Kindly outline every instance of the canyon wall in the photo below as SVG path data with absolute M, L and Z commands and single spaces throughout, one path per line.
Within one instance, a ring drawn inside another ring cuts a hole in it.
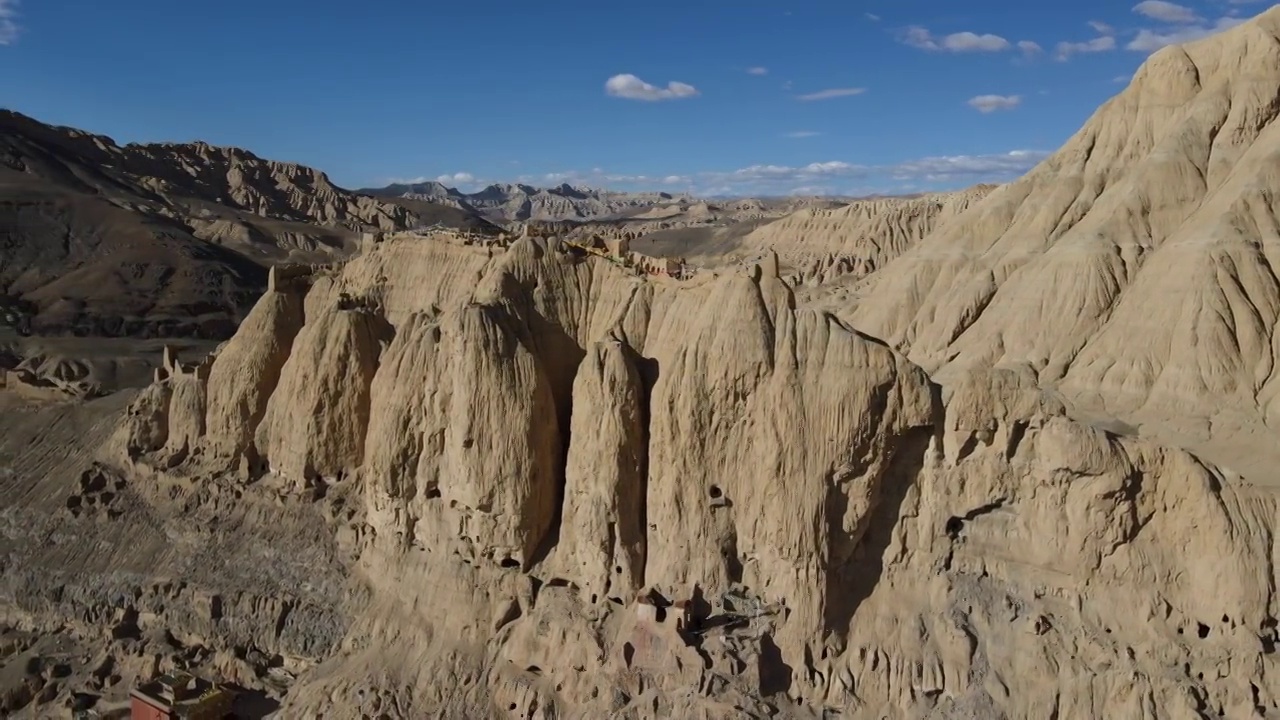
M 743 717 L 834 708 L 877 715 L 1194 717 L 1219 708 L 1233 718 L 1276 706 L 1268 669 L 1275 632 L 1273 544 L 1276 510 L 1271 495 L 1235 485 L 1188 453 L 1071 420 L 1061 399 L 1025 368 L 975 371 L 943 390 L 898 352 L 827 313 L 798 306 L 772 258 L 745 274 L 701 276 L 689 283 L 640 279 L 597 259 L 574 257 L 553 240 L 526 238 L 496 258 L 480 248 L 395 239 L 335 270 L 270 291 L 205 372 L 161 379 L 145 396 L 116 441 L 122 463 L 231 484 L 280 483 L 295 502 L 338 492 L 358 499 L 340 523 L 354 544 L 353 580 L 370 593 L 341 646 L 286 696 L 289 713 L 397 707 L 402 717 L 455 712 L 517 717 Z

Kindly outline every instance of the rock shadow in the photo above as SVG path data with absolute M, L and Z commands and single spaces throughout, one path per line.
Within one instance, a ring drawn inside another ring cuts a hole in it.
M 270 697 L 260 690 L 248 689 L 234 685 L 229 685 L 235 694 L 231 717 L 244 720 L 262 720 L 270 716 L 280 708 L 280 702 Z
M 905 434 L 882 482 L 879 500 L 871 511 L 867 527 L 850 559 L 839 568 L 833 568 L 824 592 L 824 625 L 827 632 L 845 639 L 854 614 L 879 583 L 884 569 L 884 556 L 899 524 L 903 502 L 924 466 L 931 442 L 944 424 L 938 387 L 933 385 L 935 426 L 915 428 Z M 839 550 L 847 547 L 855 539 L 841 529 L 848 498 L 833 485 L 828 494 L 827 512 L 829 527 L 829 557 L 839 557 Z
M 758 666 L 759 688 L 761 696 L 766 697 L 781 693 L 786 693 L 791 689 L 793 674 L 793 669 L 783 659 L 781 651 L 770 634 L 766 633 L 760 637 L 760 652 L 758 658 Z

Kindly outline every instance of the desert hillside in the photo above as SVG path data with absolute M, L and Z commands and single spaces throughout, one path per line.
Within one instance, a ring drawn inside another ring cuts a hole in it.
M 1138 425 L 1160 427 L 1184 443 L 1222 442 L 1219 459 L 1238 465 L 1237 436 L 1252 436 L 1274 421 L 1276 333 L 1280 286 L 1273 269 L 1280 246 L 1276 194 L 1280 179 L 1273 160 L 1280 147 L 1276 86 L 1280 86 L 1280 9 L 1272 9 L 1251 22 L 1201 42 L 1161 49 L 1145 63 L 1128 88 L 1108 102 L 1056 153 L 1018 181 L 996 189 L 979 204 L 926 237 L 857 287 L 856 309 L 840 313 L 857 328 L 885 340 L 940 377 L 973 366 L 1025 367 L 1043 382 L 1061 386 L 1078 405 Z
M 287 260 L 316 261 L 353 252 L 362 230 L 398 230 L 432 222 L 490 233 L 498 230 L 478 217 L 441 206 L 384 202 L 335 187 L 323 173 L 298 165 L 264 160 L 242 149 L 214 147 L 204 143 L 116 145 L 111 139 L 68 128 L 50 126 L 14 112 L 0 110 L 0 221 L 7 238 L 0 260 L 0 293 L 5 307 L 23 314 L 33 331 L 105 335 L 192 335 L 225 337 L 263 287 L 266 265 Z
M 244 514 L 271 503 L 321 517 L 335 541 L 314 547 L 325 566 L 350 561 L 352 588 L 293 589 L 281 578 L 246 586 L 219 565 L 152 613 L 141 632 L 190 623 L 206 647 L 223 633 L 252 634 L 265 652 L 285 655 L 296 679 L 279 698 L 283 716 L 385 712 L 391 717 L 808 717 L 825 707 L 883 717 L 953 717 L 1142 716 L 1142 707 L 1220 709 L 1229 716 L 1278 704 L 1261 656 L 1225 677 L 1210 670 L 1263 646 L 1275 632 L 1268 592 L 1275 497 L 1234 483 L 1189 453 L 1079 422 L 1029 371 L 985 370 L 941 389 L 905 357 L 826 312 L 798 305 L 774 257 L 744 273 L 702 273 L 690 281 L 647 279 L 551 240 L 524 237 L 506 251 L 398 237 L 334 270 L 280 273 L 233 339 L 199 364 L 172 363 L 134 402 L 100 459 L 100 470 L 129 498 L 166 514 L 235 524 L 244 542 L 277 532 Z M 306 612 L 309 623 L 275 639 L 259 634 L 281 609 L 253 598 L 270 596 Z M 235 615 L 201 620 L 201 597 L 237 597 Z M 201 667 L 250 680 L 267 669 L 226 658 Z M 108 535 L 126 533 L 134 519 L 122 514 L 80 523 Z M 43 598 L 53 577 L 27 579 L 24 592 Z M 1095 682 L 1096 667 L 1108 665 L 1123 688 Z M 57 618 L 59 610 L 37 603 L 32 613 Z
M 776 252 L 798 281 L 814 285 L 827 283 L 844 276 L 862 277 L 873 272 L 943 224 L 950 221 L 988 194 L 995 186 L 979 185 L 959 192 L 931 193 L 907 197 L 858 200 L 838 207 L 806 207 L 761 227 L 743 237 L 739 244 L 742 252 Z
M 742 236 L 707 238 L 702 251 L 759 255 L 686 274 L 647 270 L 619 261 L 617 243 L 581 248 L 565 233 L 523 231 L 514 239 L 395 233 L 364 244 L 346 263 L 278 264 L 232 338 L 216 347 L 166 348 L 150 382 L 135 392 L 90 392 L 93 377 L 52 345 L 0 379 L 0 558 L 0 713 L 39 718 L 69 707 L 119 708 L 134 683 L 178 668 L 233 683 L 255 717 L 756 719 L 1264 718 L 1280 715 L 1279 472 L 1273 423 L 1280 285 L 1269 258 L 1280 246 L 1280 175 L 1271 162 L 1280 146 L 1280 7 L 1203 41 L 1160 51 L 1056 153 L 1017 182 L 947 195 L 875 200 L 797 214 Z M 806 260 L 839 256 L 866 261 L 837 272 L 804 270 Z M 135 378 L 136 363 L 119 362 L 113 372 Z

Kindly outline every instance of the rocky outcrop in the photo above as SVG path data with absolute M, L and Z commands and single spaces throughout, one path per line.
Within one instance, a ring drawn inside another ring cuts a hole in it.
M 945 374 L 948 368 L 1027 364 L 1045 383 L 1056 383 L 1077 404 L 1193 442 L 1213 441 L 1205 426 L 1261 428 L 1269 421 L 1278 287 L 1274 274 L 1276 208 L 1271 192 L 1280 180 L 1270 159 L 1280 138 L 1274 87 L 1280 80 L 1280 13 L 1270 10 L 1252 21 L 1191 45 L 1167 47 L 1151 56 L 1125 90 L 1104 104 L 1064 146 L 1021 179 L 993 191 L 971 209 L 943 225 L 864 282 L 849 322 L 901 349 L 927 369 Z M 1238 456 L 1232 437 L 1212 454 L 1221 462 L 1234 464 Z
M 280 371 L 222 375 L 234 388 L 210 390 L 210 373 L 164 375 L 138 399 L 120 433 L 134 457 L 119 462 L 145 497 L 162 498 L 180 478 L 199 478 L 210 498 L 255 499 L 296 518 L 326 517 L 308 530 L 333 534 L 361 601 L 344 610 L 342 644 L 290 642 L 320 664 L 289 689 L 282 714 L 409 717 L 983 717 L 1267 717 L 1279 710 L 1275 541 L 1280 515 L 1274 491 L 1084 406 L 1076 384 L 1112 367 L 1129 381 L 1090 388 L 1121 405 L 1135 392 L 1155 408 L 1208 407 L 1222 416 L 1265 396 L 1274 359 L 1266 344 L 1265 246 L 1249 250 L 1240 233 L 1266 234 L 1241 214 L 1274 183 L 1257 153 L 1275 108 L 1247 106 L 1279 63 L 1280 10 L 1210 41 L 1156 54 L 1131 87 L 1098 116 L 1134 116 L 1134 125 L 1095 123 L 1027 179 L 996 190 L 871 275 L 855 311 L 799 301 L 774 254 L 741 273 L 702 273 L 683 283 L 648 281 L 547 238 L 522 238 L 505 250 L 394 237 L 309 283 L 300 326 L 263 320 L 243 327 L 239 343 L 279 348 Z M 248 464 L 209 450 L 229 436 L 192 412 L 205 397 L 267 398 L 264 412 L 234 412 L 264 462 Z M 1133 348 L 1102 359 L 1099 329 L 1125 317 Z M 1174 293 L 1136 294 L 1154 267 L 1194 281 Z M 1141 210 L 1155 246 L 1115 244 Z M 1207 349 L 1189 341 L 1218 337 L 1230 325 L 1236 342 Z M 1142 330 L 1125 301 L 1147 310 L 1152 326 Z M 293 567 L 288 581 L 325 600 Z M 1224 216 L 1236 234 L 1205 235 Z M 1233 170 L 1212 160 L 1216 148 L 1237 161 Z M 254 529 L 280 539 L 289 527 Z M 262 318 L 282 301 L 267 295 Z M 1183 169 L 1160 181 L 1166 163 Z
M 648 405 L 644 380 L 637 365 L 640 358 L 615 335 L 595 344 L 583 360 L 574 383 L 571 439 L 566 466 L 563 517 L 557 549 L 558 572 L 574 579 L 592 603 L 606 599 L 631 601 L 644 585 L 646 549 L 646 466 L 648 458 Z
M 303 325 L 303 290 L 287 287 L 278 287 L 274 284 L 246 317 L 239 332 L 220 349 L 211 366 L 208 382 L 207 442 L 211 452 L 224 457 L 234 458 L 246 454 L 254 457 L 257 453 L 252 444 L 253 432 L 266 413 L 268 400 L 278 384 L 295 338 Z
M 859 200 L 836 208 L 811 207 L 801 209 L 752 231 L 740 241 L 741 250 L 748 252 L 777 252 L 791 269 L 792 284 L 820 285 L 842 278 L 856 279 L 870 274 L 897 257 L 939 227 L 953 220 L 992 191 L 996 186 L 978 185 L 962 191 L 926 194 L 912 197 Z
M 330 282 L 321 279 L 308 293 L 306 314 L 314 320 L 305 323 L 292 342 L 289 354 L 281 369 L 279 382 L 268 400 L 261 423 L 257 426 L 255 444 L 276 471 L 303 484 L 321 477 L 335 478 L 361 465 L 364 450 L 363 433 L 368 426 L 370 411 L 369 387 L 377 368 L 385 331 L 382 319 L 358 309 L 339 308 Z M 249 376 L 247 382 L 258 383 L 258 378 Z
M 811 637 L 845 631 L 828 620 L 833 577 L 843 573 L 889 483 L 903 481 L 894 464 L 920 462 L 934 413 L 934 393 L 927 378 L 889 350 L 826 315 L 797 309 L 773 262 L 755 271 L 658 293 L 650 284 L 597 259 L 583 260 L 550 241 L 524 239 L 489 264 L 472 297 L 439 310 L 423 299 L 451 292 L 423 290 L 413 298 L 384 295 L 386 312 L 349 310 L 343 287 L 364 295 L 373 289 L 356 285 L 375 265 L 384 271 L 415 272 L 403 261 L 424 251 L 421 241 L 391 240 L 335 278 L 318 278 L 308 292 L 301 331 L 280 314 L 287 297 L 268 293 L 246 325 L 212 363 L 221 383 L 208 416 L 228 430 L 241 418 L 270 471 L 308 487 L 359 475 L 374 538 L 397 538 L 387 550 L 434 555 L 432 562 L 486 573 L 522 569 L 576 586 L 587 604 L 629 605 L 644 585 L 673 598 L 719 594 L 737 585 L 789 603 L 793 616 L 779 642 L 798 647 Z M 245 433 L 209 432 L 191 465 L 235 455 L 213 447 L 243 449 Z M 478 257 L 476 249 L 435 242 L 438 265 Z M 259 371 L 237 375 L 219 370 L 234 357 L 259 358 Z M 793 427 L 830 438 L 819 445 L 790 443 Z M 260 421 L 253 427 L 260 398 L 274 385 Z M 287 349 L 277 383 L 270 376 Z M 383 322 L 389 344 L 379 349 Z M 845 369 L 860 368 L 854 382 Z
M 330 707 L 380 707 L 394 717 L 438 713 L 763 717 L 797 705 L 892 717 L 926 713 L 1014 717 L 1097 712 L 1142 717 L 1142 707 L 1222 708 L 1228 715 L 1280 699 L 1260 665 L 1239 660 L 1227 674 L 1211 670 L 1233 655 L 1254 657 L 1274 627 L 1269 588 L 1274 500 L 1237 486 L 1190 454 L 1081 423 L 1030 368 L 974 369 L 941 389 L 900 354 L 828 313 L 797 305 L 773 258 L 745 274 L 702 276 L 685 284 L 654 284 L 548 240 L 524 238 L 496 257 L 469 245 L 390 239 L 336 274 L 312 280 L 296 338 L 293 324 L 255 322 L 219 354 L 215 369 L 236 342 L 289 349 L 273 389 L 267 373 L 226 374 L 226 397 L 270 397 L 260 423 L 244 413 L 264 462 L 246 472 L 282 481 L 299 503 L 325 487 L 353 489 L 360 505 L 345 516 L 372 599 L 353 618 L 348 642 L 290 693 L 286 711 L 304 716 Z M 169 474 L 246 471 L 206 449 L 226 437 L 207 432 Z M 155 447 L 157 433 L 143 419 L 163 416 L 164 390 L 152 389 L 131 419 L 132 447 Z M 269 294 L 260 305 L 264 319 L 282 302 Z M 164 452 L 138 457 L 150 467 Z

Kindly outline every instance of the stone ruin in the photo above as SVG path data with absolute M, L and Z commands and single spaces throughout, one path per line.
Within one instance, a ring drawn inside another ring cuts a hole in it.
M 630 250 L 630 241 L 626 237 L 620 236 L 605 237 L 594 233 L 585 241 L 568 243 L 594 253 L 600 254 L 621 262 L 647 275 L 680 279 L 687 279 L 693 275 L 694 269 L 682 258 L 672 258 L 656 257 Z
M 173 346 L 165 345 L 163 350 L 161 367 L 155 369 L 153 373 L 153 381 L 158 382 L 173 378 L 190 377 L 206 382 L 216 355 L 212 353 L 208 354 L 197 363 L 183 363 L 178 359 L 177 351 Z
M 389 236 L 385 236 L 378 242 L 383 242 L 390 239 L 428 239 L 462 245 L 504 249 L 510 245 L 514 238 L 513 234 L 505 231 L 494 234 L 483 233 L 445 227 L 438 225 L 415 230 L 397 233 Z
M 605 235 L 593 233 L 581 239 L 575 239 L 560 228 L 562 224 L 527 222 L 513 225 L 511 231 L 493 235 L 443 228 L 429 228 L 408 233 L 396 233 L 389 236 L 379 234 L 376 243 L 399 237 L 418 239 L 426 238 L 469 246 L 479 246 L 488 249 L 506 249 L 517 239 L 533 238 L 563 243 L 572 247 L 605 257 L 645 275 L 687 280 L 696 270 L 682 258 L 668 258 L 653 256 L 631 250 L 630 242 L 638 236 L 634 231 Z M 300 277 L 309 271 L 302 269 L 283 271 L 289 278 Z
M 314 277 L 320 273 L 335 270 L 341 266 L 334 264 L 318 264 L 289 263 L 272 266 L 268 271 L 267 292 L 288 292 L 305 291 L 310 285 Z
M 346 292 L 340 292 L 338 300 L 338 309 L 344 311 L 378 315 L 382 312 L 382 305 L 380 299 L 364 295 L 354 296 Z

